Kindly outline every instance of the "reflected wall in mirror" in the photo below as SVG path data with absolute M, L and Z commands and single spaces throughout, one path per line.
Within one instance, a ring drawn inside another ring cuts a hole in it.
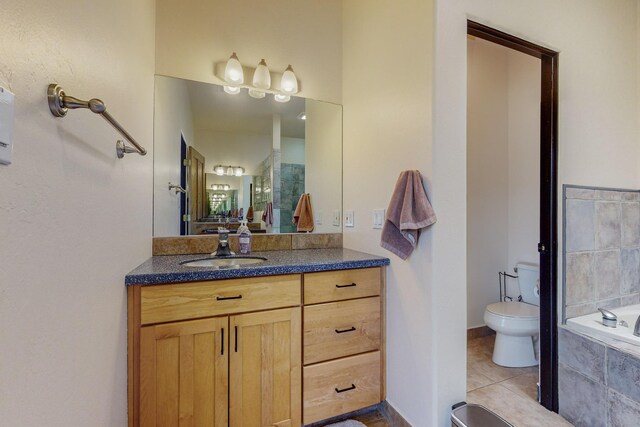
M 253 233 L 292 233 L 300 231 L 293 221 L 294 213 L 303 192 L 309 195 L 312 215 L 300 220 L 312 224 L 314 233 L 334 233 L 342 231 L 340 220 L 335 222 L 333 217 L 341 218 L 342 202 L 342 106 L 331 103 L 296 97 L 285 103 L 276 102 L 271 95 L 261 99 L 251 98 L 244 88 L 237 96 L 225 93 L 222 86 L 156 75 L 155 84 L 154 134 L 154 237 L 161 237 L 217 233 L 219 226 L 235 231 L 242 220 L 246 220 Z M 168 182 L 181 185 L 187 192 L 168 191 Z

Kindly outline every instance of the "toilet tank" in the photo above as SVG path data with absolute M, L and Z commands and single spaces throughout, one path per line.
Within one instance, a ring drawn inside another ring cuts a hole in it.
M 518 263 L 516 267 L 518 271 L 518 282 L 523 302 L 534 305 L 539 306 L 539 268 L 537 265 L 524 263 Z

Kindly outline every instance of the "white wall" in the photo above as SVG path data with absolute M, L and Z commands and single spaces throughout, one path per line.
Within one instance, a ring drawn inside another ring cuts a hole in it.
M 499 301 L 497 274 L 507 268 L 509 233 L 509 107 L 509 78 L 507 53 L 505 48 L 480 40 L 469 40 L 468 72 L 467 127 L 467 268 L 469 273 L 467 277 L 467 327 L 476 327 L 484 324 L 483 316 L 486 305 Z M 539 103 L 539 96 L 534 101 Z
M 156 73 L 171 76 L 205 82 L 223 83 L 213 75 L 214 64 L 226 61 L 234 50 L 244 66 L 255 67 L 263 57 L 272 71 L 283 72 L 290 63 L 300 82 L 300 96 L 341 103 L 342 63 L 341 2 L 337 0 L 279 0 L 275 2 L 248 0 L 157 0 Z
M 194 144 L 192 111 L 186 81 L 161 77 L 156 77 L 155 81 L 154 134 L 154 197 L 153 231 L 155 237 L 176 236 L 180 235 L 180 193 L 168 190 L 168 182 L 180 186 L 181 154 L 181 134 L 188 146 Z
M 432 191 L 432 135 L 431 120 L 433 36 L 432 1 L 406 0 L 390 2 L 381 0 L 354 0 L 343 3 L 343 27 L 344 209 L 354 209 L 356 227 L 344 229 L 344 246 L 350 248 L 389 257 L 392 263 L 387 270 L 387 399 L 413 426 L 435 426 L 436 420 L 435 404 L 440 400 L 437 379 L 441 366 L 437 352 L 439 336 L 434 329 L 437 316 L 444 316 L 447 323 L 461 311 L 459 306 L 445 314 L 435 309 L 434 293 L 438 287 L 448 294 L 447 286 L 455 286 L 445 282 L 434 282 L 432 264 L 435 255 L 432 238 L 441 221 L 447 221 L 441 214 L 441 207 L 435 204 L 438 223 L 421 235 L 417 249 L 406 262 L 380 247 L 380 230 L 372 230 L 372 209 L 386 208 L 400 171 L 418 168 L 426 179 L 428 192 Z M 445 356 L 459 371 L 445 370 L 441 374 L 463 391 L 458 400 L 464 400 L 465 377 L 464 368 L 465 350 Z M 462 314 L 462 326 L 441 331 L 441 335 L 465 336 L 466 324 Z M 463 255 L 446 267 L 455 276 Z M 458 284 L 465 289 L 464 275 Z M 405 61 L 398 67 L 397 61 Z
M 440 219 L 433 233 L 434 269 L 433 280 L 436 291 L 431 304 L 439 314 L 449 313 L 466 303 L 466 261 L 459 255 L 465 253 L 466 171 L 466 20 L 470 18 L 560 52 L 559 91 L 559 183 L 585 184 L 627 188 L 637 186 L 639 175 L 637 166 L 640 148 L 637 137 L 638 102 L 635 96 L 637 85 L 637 3 L 633 0 L 620 0 L 615 6 L 595 0 L 516 2 L 505 0 L 436 0 L 434 108 L 434 141 L 433 202 Z M 433 327 L 438 331 L 441 322 L 450 338 L 435 334 L 439 344 L 438 378 L 434 379 L 439 397 L 435 409 L 438 414 L 438 425 L 445 426 L 450 405 L 464 396 L 464 381 L 452 383 L 447 375 L 452 372 L 464 372 L 465 361 L 447 356 L 465 351 L 464 327 L 467 319 L 442 315 Z M 557 224 L 562 225 L 561 210 Z
M 14 164 L 0 167 L 0 326 L 0 421 L 6 426 L 124 426 L 127 422 L 127 367 L 125 274 L 151 255 L 153 75 L 154 65 L 154 1 L 92 2 L 31 0 L 18 2 L 2 1 L 3 24 L 0 28 L 0 84 L 16 94 Z M 112 115 L 150 152 L 144 157 L 129 153 L 122 161 L 115 157 L 115 141 L 121 136 L 101 118 L 85 110 L 71 111 L 65 119 L 54 118 L 47 108 L 46 86 L 54 81 L 62 85 L 69 95 L 85 99 L 96 97 L 103 99 Z
M 194 146 L 205 158 L 205 166 L 207 171 L 212 171 L 214 166 L 219 164 L 244 167 L 246 175 L 254 175 L 258 174 L 257 166 L 271 153 L 272 145 L 272 135 L 265 135 L 235 132 L 224 132 L 196 129 L 195 132 L 195 142 Z
M 486 305 L 499 301 L 498 272 L 503 271 L 514 274 L 512 268 L 519 262 L 538 263 L 537 245 L 539 233 L 539 141 L 541 63 L 539 59 L 480 39 L 468 40 L 467 157 L 467 228 L 467 324 L 469 328 L 484 325 L 483 315 Z M 507 294 L 515 299 L 519 294 L 517 280 L 507 279 Z
M 519 262 L 539 264 L 539 255 L 537 251 L 537 244 L 540 239 L 540 214 L 540 121 L 541 61 L 534 57 L 509 49 L 507 54 L 508 72 L 508 102 L 509 107 L 508 124 L 509 144 L 508 151 L 509 155 L 508 172 L 509 204 L 507 266 L 509 272 Z
M 305 122 L 305 191 L 310 194 L 315 224 L 313 233 L 333 233 L 342 231 L 341 223 L 338 227 L 333 225 L 333 212 L 342 210 L 343 166 L 342 158 L 343 142 L 342 137 L 343 129 L 342 112 L 340 107 L 329 103 L 324 103 L 307 100 L 305 107 L 307 118 Z M 322 223 L 318 224 L 319 219 Z

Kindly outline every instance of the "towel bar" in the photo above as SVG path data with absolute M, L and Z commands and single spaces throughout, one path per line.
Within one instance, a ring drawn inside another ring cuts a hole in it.
M 143 156 L 147 153 L 146 149 L 139 144 L 107 111 L 104 102 L 98 99 L 92 99 L 85 101 L 66 95 L 63 89 L 58 84 L 50 84 L 47 91 L 49 107 L 52 114 L 56 117 L 62 117 L 66 116 L 68 109 L 86 108 L 95 113 L 100 115 L 109 123 L 128 141 L 133 145 L 133 147 L 127 146 L 120 139 L 116 143 L 116 153 L 118 158 L 123 158 L 125 154 L 132 153 L 137 153 Z

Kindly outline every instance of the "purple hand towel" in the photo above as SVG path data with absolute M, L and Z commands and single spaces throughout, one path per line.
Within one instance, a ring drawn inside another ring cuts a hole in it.
M 399 177 L 386 212 L 386 219 L 381 236 L 381 246 L 397 255 L 404 260 L 412 253 L 418 242 L 419 230 L 431 225 L 436 222 L 436 216 L 423 187 L 420 172 L 416 171 L 402 171 Z

